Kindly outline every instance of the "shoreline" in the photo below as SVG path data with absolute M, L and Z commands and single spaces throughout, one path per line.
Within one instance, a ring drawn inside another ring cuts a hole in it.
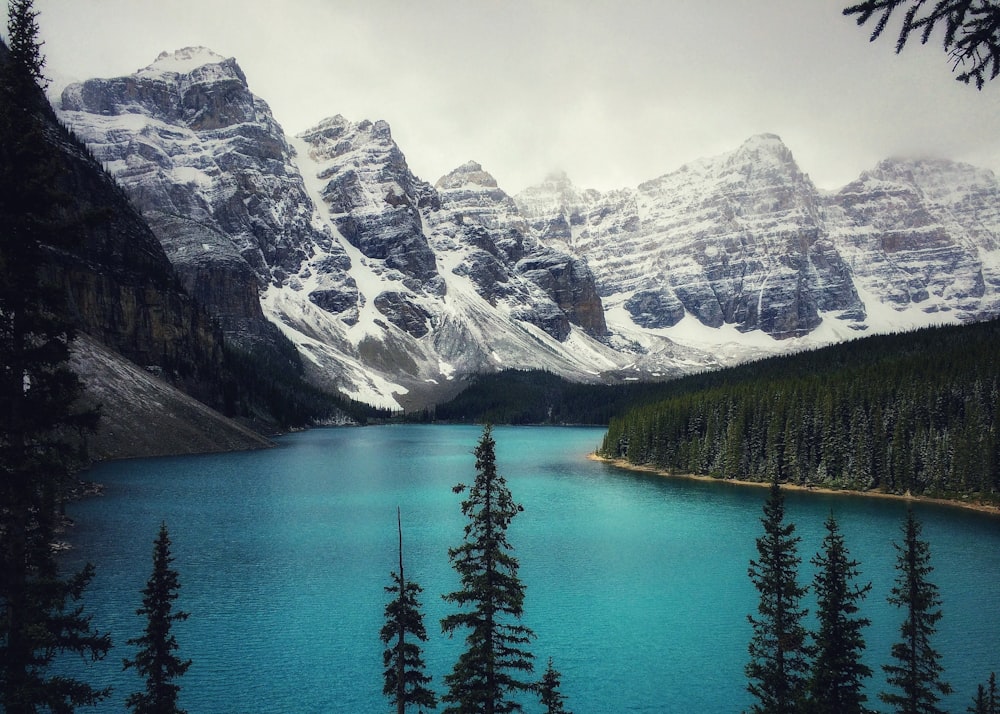
M 804 486 L 796 484 L 782 483 L 780 488 L 795 491 L 822 494 L 907 501 L 913 503 L 922 503 L 959 508 L 993 516 L 1000 516 L 1000 505 L 908 494 L 896 494 L 879 491 L 862 491 L 816 486 Z M 613 459 L 602 457 L 593 452 L 587 455 L 588 460 L 600 462 L 627 471 L 652 474 L 663 478 L 689 480 L 726 484 L 736 487 L 770 487 L 770 482 L 752 481 L 718 478 L 706 475 L 679 473 L 670 472 L 656 467 L 632 464 L 623 459 Z

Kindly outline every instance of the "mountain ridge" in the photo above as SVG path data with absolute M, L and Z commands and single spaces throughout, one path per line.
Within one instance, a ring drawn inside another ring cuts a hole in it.
M 836 192 L 818 191 L 776 134 L 758 134 L 730 153 L 695 161 L 637 186 L 605 192 L 576 188 L 563 173 L 510 197 L 483 166 L 471 160 L 431 184 L 413 175 L 386 122 L 331 117 L 294 137 L 286 137 L 263 100 L 253 95 L 235 59 L 191 49 L 161 56 L 148 68 L 128 77 L 72 84 L 63 91 L 60 117 L 84 138 L 141 208 L 192 292 L 222 316 L 224 327 L 236 336 L 267 335 L 272 325 L 298 347 L 312 377 L 355 398 L 390 407 L 417 408 L 454 394 L 464 376 L 508 368 L 543 368 L 578 381 L 657 379 L 844 340 L 858 333 L 979 319 L 1000 311 L 998 184 L 993 173 L 947 162 L 939 166 L 884 162 Z

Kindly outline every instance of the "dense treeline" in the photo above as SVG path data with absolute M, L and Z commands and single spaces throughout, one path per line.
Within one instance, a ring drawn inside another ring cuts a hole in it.
M 973 493 L 992 499 L 1000 486 L 1000 446 L 996 435 L 1000 416 L 1000 320 L 965 326 L 927 329 L 912 333 L 863 340 L 779 360 L 772 360 L 718 373 L 716 383 L 703 389 L 680 390 L 671 398 L 635 409 L 611 421 L 600 454 L 669 470 L 751 481 L 779 481 L 805 485 L 819 484 L 855 489 L 949 495 Z
M 298 353 L 292 344 L 287 341 L 265 349 L 253 350 L 240 349 L 227 343 L 224 347 L 222 365 L 215 380 L 221 393 L 215 406 L 227 416 L 260 424 L 271 424 L 278 429 L 305 427 L 346 416 L 363 425 L 371 420 L 388 419 L 393 415 L 390 410 L 378 408 L 320 388 L 307 381 Z
M 408 416 L 411 421 L 432 421 L 490 423 L 514 425 L 535 424 L 607 424 L 612 417 L 623 413 L 633 405 L 664 399 L 676 390 L 675 382 L 651 382 L 605 385 L 574 383 L 544 370 L 520 370 L 513 369 L 491 374 L 477 375 L 469 386 L 450 401 Z

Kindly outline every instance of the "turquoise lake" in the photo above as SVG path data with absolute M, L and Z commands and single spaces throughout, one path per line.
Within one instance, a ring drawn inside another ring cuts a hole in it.
M 459 585 L 446 551 L 462 541 L 464 521 L 453 485 L 475 479 L 473 451 L 482 429 L 462 426 L 385 426 L 314 430 L 282 437 L 276 449 L 244 453 L 127 461 L 101 465 L 87 477 L 106 485 L 104 495 L 72 504 L 66 569 L 91 561 L 98 571 L 85 599 L 96 626 L 111 633 L 116 647 L 103 663 L 64 665 L 96 685 L 113 684 L 114 697 L 92 711 L 122 712 L 124 697 L 143 686 L 133 672 L 121 672 L 121 659 L 134 653 L 125 640 L 139 635 L 145 623 L 134 614 L 151 569 L 152 545 L 161 521 L 168 523 L 182 585 L 178 606 L 191 616 L 174 627 L 183 655 L 194 661 L 181 683 L 183 707 L 193 714 L 280 712 L 388 712 L 382 689 L 381 629 L 389 577 L 397 562 L 396 507 L 402 508 L 406 573 L 423 587 L 423 609 L 430 640 L 423 649 L 436 692 L 464 645 L 440 635 L 439 619 L 452 611 L 440 596 Z M 538 635 L 532 647 L 538 675 L 552 656 L 569 709 L 578 714 L 618 712 L 741 712 L 750 702 L 743 673 L 756 594 L 747 574 L 767 490 L 630 473 L 587 459 L 604 435 L 598 428 L 496 427 L 497 465 L 523 510 L 509 530 L 526 590 L 524 623 Z M 950 711 L 965 712 L 979 683 L 1000 670 L 1000 518 L 954 508 L 917 504 L 945 611 L 935 641 L 956 694 L 945 702 Z M 811 579 L 809 560 L 821 545 L 824 518 L 833 510 L 872 590 L 862 610 L 874 622 L 867 632 L 867 661 L 876 671 L 868 696 L 877 709 L 882 665 L 898 635 L 901 614 L 885 602 L 894 578 L 895 551 L 907 504 L 883 499 L 788 492 L 786 509 L 800 536 L 801 580 Z M 529 697 L 526 712 L 542 711 Z

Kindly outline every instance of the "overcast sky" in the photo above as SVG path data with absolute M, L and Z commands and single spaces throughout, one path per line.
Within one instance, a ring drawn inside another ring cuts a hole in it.
M 238 60 L 254 93 L 266 100 L 287 132 L 295 134 L 336 113 L 354 121 L 386 119 L 416 175 L 431 182 L 470 159 L 478 161 L 511 194 L 564 169 L 576 185 L 604 190 L 630 186 L 675 170 L 688 161 L 733 150 L 754 133 L 778 133 L 804 169 L 821 188 L 838 188 L 889 155 L 949 157 L 1000 171 L 1000 79 L 980 91 L 955 81 L 939 44 L 913 45 L 894 55 L 894 35 L 869 44 L 868 31 L 840 14 L 846 0 L 205 0 L 36 0 L 49 75 L 55 80 L 121 76 L 151 64 L 161 51 L 201 45 Z

